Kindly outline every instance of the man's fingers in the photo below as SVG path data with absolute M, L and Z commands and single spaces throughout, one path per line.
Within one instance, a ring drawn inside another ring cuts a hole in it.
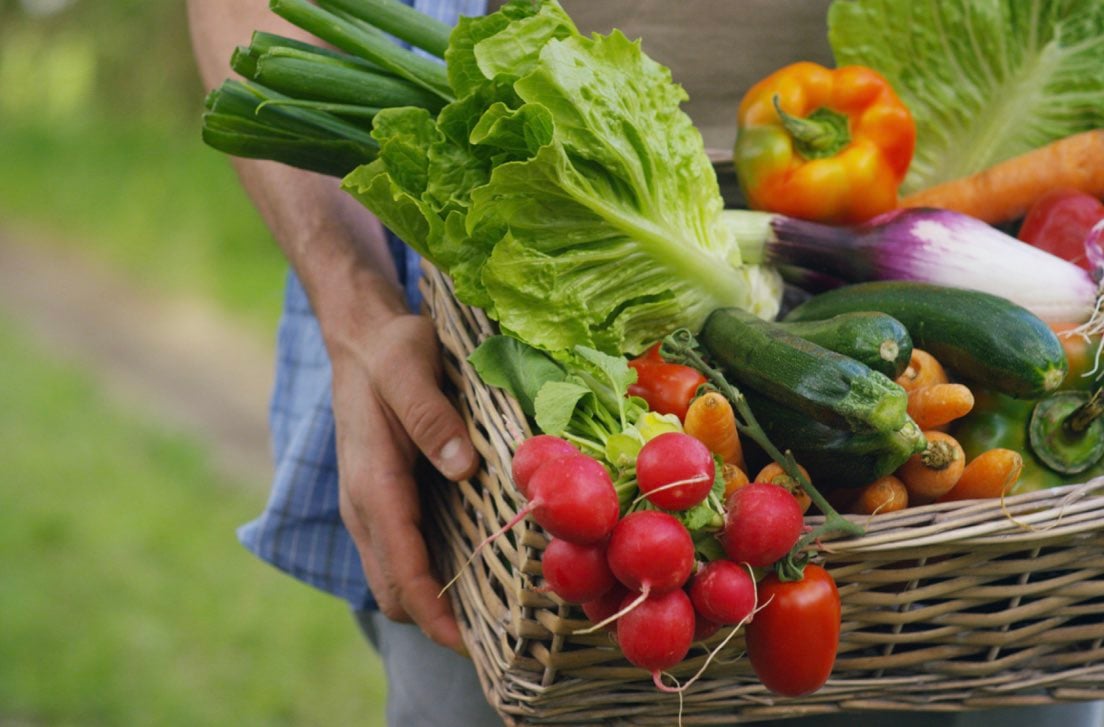
M 393 386 L 386 386 L 378 391 L 417 447 L 444 476 L 452 480 L 460 480 L 472 476 L 478 465 L 478 460 L 463 420 L 450 401 L 440 390 L 439 353 L 431 323 L 428 319 L 410 317 L 409 324 L 423 329 L 420 337 L 426 348 L 420 355 L 410 356 L 402 365 L 396 364 Z
M 414 619 L 403 609 L 395 584 L 391 582 L 379 563 L 369 530 L 362 521 L 363 516 L 349 498 L 347 489 L 343 487 L 340 492 L 340 510 L 342 518 L 357 548 L 363 570 L 373 597 L 382 613 L 393 621 L 410 622 Z
M 353 506 L 358 516 L 366 522 L 366 531 L 371 533 L 370 546 L 361 556 L 371 583 L 373 572 L 377 572 L 387 594 L 387 602 L 380 605 L 385 614 L 396 620 L 413 620 L 433 641 L 457 650 L 462 647 L 459 632 L 448 599 L 440 594 L 442 584 L 433 574 L 427 548 L 421 528 L 419 502 L 414 483 L 408 476 L 387 476 L 384 480 L 377 480 L 371 487 L 372 491 L 383 495 L 366 498 L 362 507 Z

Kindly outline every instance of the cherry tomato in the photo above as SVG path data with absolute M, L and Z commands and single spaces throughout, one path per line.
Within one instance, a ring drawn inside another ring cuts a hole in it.
M 838 649 L 841 621 L 840 597 L 834 579 L 819 565 L 807 564 L 801 581 L 781 581 L 773 571 L 758 584 L 758 599 L 761 609 L 746 626 L 746 642 L 749 661 L 762 684 L 777 694 L 794 697 L 811 694 L 825 684 L 832 670 Z
M 1062 188 L 1050 191 L 1038 199 L 1032 206 L 1025 217 L 1018 234 L 1019 239 L 1076 264 L 1091 273 L 1092 269 L 1085 252 L 1085 241 L 1090 230 L 1094 224 L 1104 218 L 1104 203 L 1092 195 L 1073 189 Z
M 651 410 L 664 414 L 675 414 L 680 420 L 684 419 L 690 403 L 699 387 L 706 382 L 706 378 L 697 370 L 685 365 L 670 363 L 663 360 L 659 353 L 659 343 L 628 363 L 637 373 L 637 381 L 629 386 L 628 394 L 643 398 Z

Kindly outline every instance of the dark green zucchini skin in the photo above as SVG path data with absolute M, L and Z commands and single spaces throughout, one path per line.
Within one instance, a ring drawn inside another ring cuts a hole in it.
M 806 468 L 815 486 L 824 490 L 865 485 L 896 470 L 913 454 L 923 450 L 926 442 L 922 432 L 910 418 L 900 430 L 889 432 L 878 432 L 871 430 L 856 432 L 826 425 L 811 419 L 803 413 L 752 392 L 744 392 L 753 414 L 771 442 L 782 451 L 790 450 L 799 464 Z
M 856 360 L 892 379 L 899 377 L 906 369 L 910 360 L 913 344 L 907 329 L 900 321 L 887 314 L 871 311 L 862 311 L 842 314 L 821 320 L 782 322 L 783 328 L 789 332 L 830 350 Z
M 878 281 L 850 285 L 817 295 L 790 311 L 784 319 L 788 322 L 823 320 L 846 312 L 875 311 L 891 315 L 905 325 L 915 346 L 932 354 L 945 367 L 959 376 L 1017 398 L 1037 398 L 1060 386 L 1069 367 L 1061 343 L 1045 322 L 1026 309 L 1006 299 L 983 292 L 907 281 Z
M 907 419 L 907 395 L 901 387 L 884 375 L 853 359 L 834 352 L 791 333 L 777 322 L 763 320 L 741 309 L 727 308 L 714 311 L 707 318 L 699 335 L 700 342 L 730 381 L 743 390 L 751 390 L 798 410 L 823 423 L 858 431 L 864 430 L 893 431 L 901 428 Z

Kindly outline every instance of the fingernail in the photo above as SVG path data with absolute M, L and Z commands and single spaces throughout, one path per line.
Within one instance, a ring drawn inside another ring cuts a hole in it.
M 470 451 L 464 440 L 458 437 L 450 440 L 443 446 L 439 453 L 439 460 L 442 473 L 453 479 L 459 478 L 466 473 L 470 463 Z

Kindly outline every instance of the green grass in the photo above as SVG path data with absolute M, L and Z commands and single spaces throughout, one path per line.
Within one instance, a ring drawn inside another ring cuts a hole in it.
M 31 339 L 12 322 L 0 318 L 0 443 L 0 471 L 4 472 L 0 506 L 0 722 L 60 725 L 279 725 L 382 724 L 382 675 L 377 659 L 360 636 L 345 606 L 258 562 L 237 543 L 233 530 L 258 512 L 263 502 L 258 488 L 226 481 L 213 471 L 203 450 L 190 441 L 110 404 L 85 374 L 33 350 Z
M 175 128 L 151 122 L 135 122 L 92 115 L 71 123 L 20 122 L 19 116 L 0 120 L 0 144 L 4 161 L 0 176 L 0 217 L 6 225 L 16 224 L 56 244 L 76 247 L 130 275 L 135 282 L 168 294 L 204 297 L 214 301 L 231 314 L 268 333 L 278 317 L 285 263 L 279 250 L 246 197 L 225 155 L 205 147 L 199 137 L 199 110 L 194 125 L 180 124 Z

